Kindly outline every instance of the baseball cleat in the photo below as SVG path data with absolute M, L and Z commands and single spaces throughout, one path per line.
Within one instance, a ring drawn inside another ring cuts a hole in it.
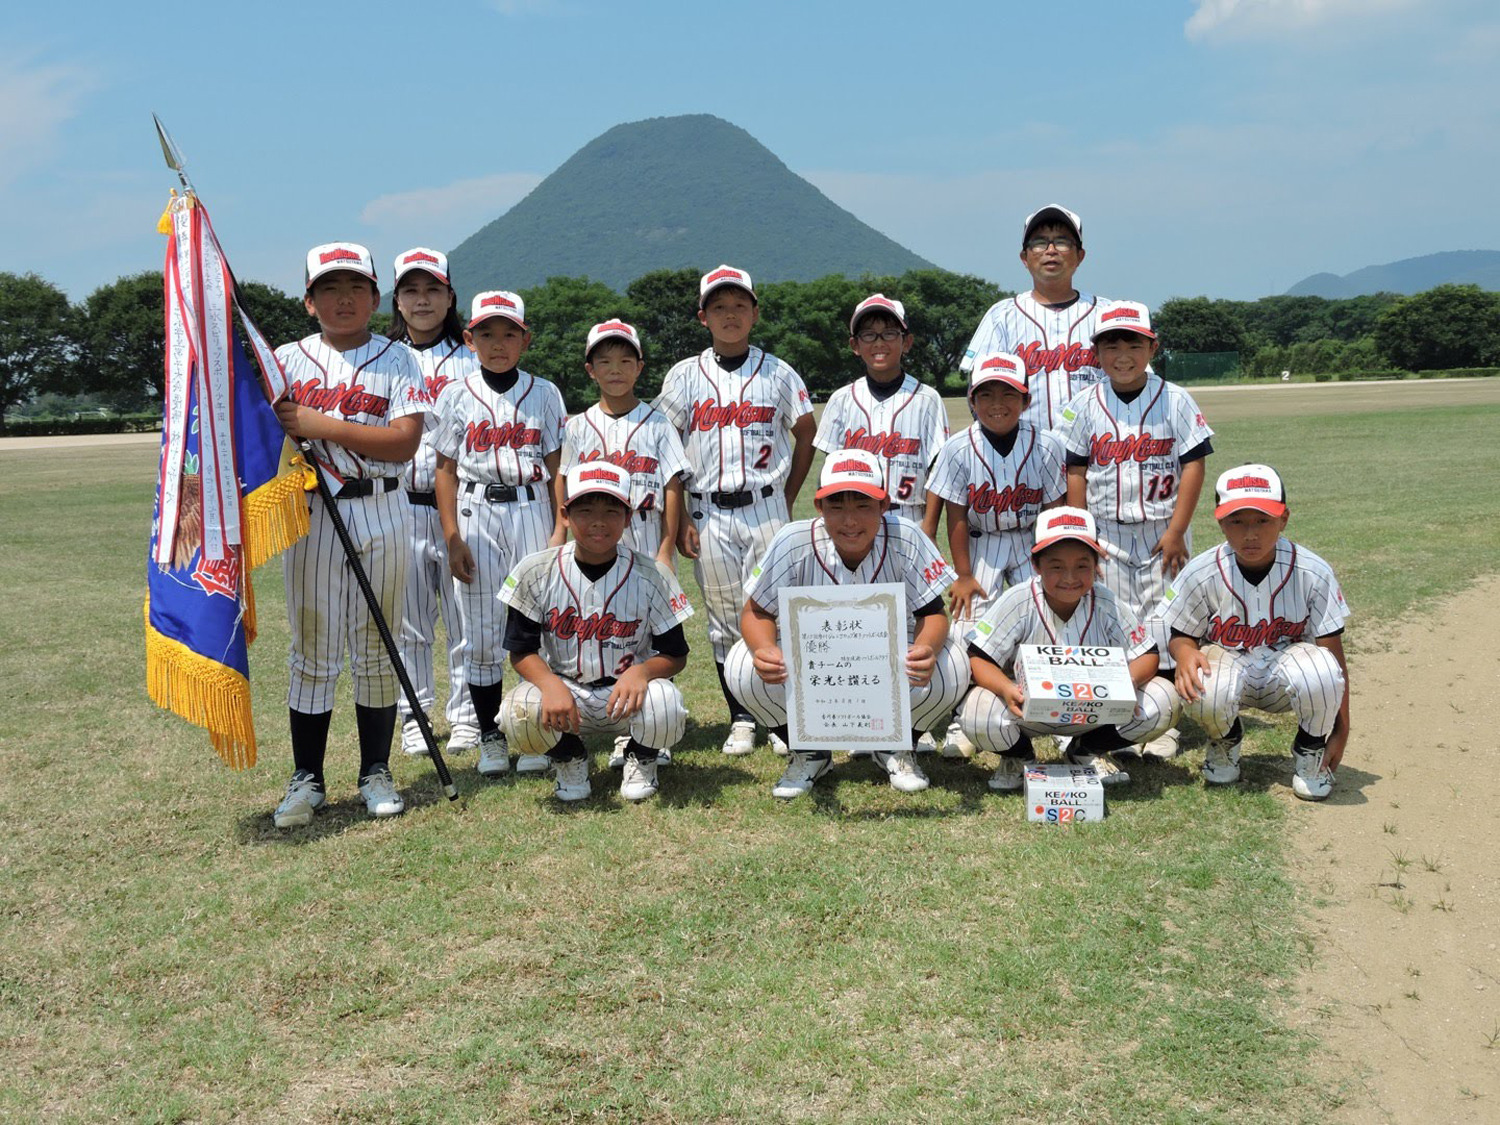
M 913 752 L 908 750 L 895 752 L 878 752 L 873 755 L 875 762 L 886 770 L 891 787 L 897 791 L 909 793 L 919 792 L 929 788 L 929 779 L 917 764 Z
M 588 774 L 588 760 L 586 756 L 564 761 L 551 762 L 555 776 L 555 796 L 560 800 L 566 802 L 574 802 L 586 799 L 591 795 L 591 786 Z
M 1064 755 L 1064 759 L 1068 764 L 1094 768 L 1102 785 L 1126 784 L 1130 779 L 1128 772 L 1122 770 L 1109 753 L 1092 753 L 1085 750 L 1074 750 L 1070 748 Z
M 1160 736 L 1140 746 L 1139 753 L 1145 756 L 1165 760 L 1169 760 L 1176 757 L 1180 751 L 1180 731 L 1174 727 L 1169 729 Z
M 1013 792 L 1021 790 L 1024 785 L 1025 768 L 1021 759 L 1012 757 L 1001 757 L 999 765 L 988 778 L 988 787 L 998 792 Z
M 1210 740 L 1205 749 L 1205 759 L 1201 772 L 1206 784 L 1213 785 L 1226 785 L 1236 783 L 1241 775 L 1240 765 L 1241 739 L 1237 735 Z
M 938 752 L 938 747 L 935 739 L 931 732 L 923 732 L 917 740 L 913 748 L 914 752 L 920 754 L 933 754 Z
M 722 751 L 725 755 L 736 756 L 743 756 L 751 754 L 755 748 L 755 726 L 753 722 L 741 720 L 733 723 L 729 733 L 722 747 Z
M 973 756 L 976 751 L 976 747 L 963 731 L 958 721 L 954 720 L 947 729 L 945 739 L 940 750 L 941 756 L 948 759 L 969 758 Z
M 480 741 L 480 731 L 476 725 L 460 722 L 452 725 L 446 749 L 446 754 L 455 754 L 468 752 L 478 748 Z
M 1333 772 L 1324 765 L 1325 747 L 1309 748 L 1293 745 L 1294 769 L 1292 785 L 1294 794 L 1301 799 L 1311 801 L 1322 801 L 1330 795 L 1334 782 Z
M 374 817 L 387 817 L 397 815 L 403 812 L 405 807 L 404 800 L 397 791 L 391 773 L 386 765 L 378 765 L 373 768 L 369 774 L 359 780 L 359 790 L 370 815 Z
M 497 730 L 485 735 L 479 742 L 480 752 L 476 767 L 478 774 L 490 778 L 501 776 L 508 772 L 510 767 L 508 746 L 502 733 Z
M 774 753 L 783 758 L 787 757 L 790 752 L 788 745 L 780 736 L 774 732 L 769 732 L 768 739 L 769 744 Z
M 310 771 L 298 770 L 291 776 L 284 798 L 273 813 L 273 821 L 277 828 L 303 827 L 311 824 L 315 813 L 327 802 L 324 787 Z
M 657 759 L 641 759 L 634 755 L 628 755 L 624 761 L 620 793 L 623 798 L 633 801 L 640 801 L 656 795 L 658 791 Z
M 772 793 L 777 798 L 792 799 L 809 793 L 815 781 L 829 771 L 831 764 L 831 757 L 793 751 L 789 755 L 789 762 L 784 772 L 773 788 Z
M 617 736 L 614 741 L 612 751 L 607 762 L 607 769 L 622 769 L 626 761 L 626 750 L 630 741 L 629 734 Z
M 518 776 L 523 775 L 529 776 L 545 774 L 553 765 L 552 760 L 545 755 L 518 755 L 515 764 L 515 772 Z
M 414 717 L 408 717 L 402 724 L 402 751 L 409 756 L 427 756 L 429 751 L 418 720 Z

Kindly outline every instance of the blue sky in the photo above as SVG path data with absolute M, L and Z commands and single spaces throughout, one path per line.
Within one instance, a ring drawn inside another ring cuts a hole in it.
M 1021 216 L 1040 204 L 1059 200 L 1083 214 L 1088 254 L 1078 284 L 1113 297 L 1159 301 L 1184 294 L 1252 298 L 1282 291 L 1313 271 L 1337 272 L 1441 250 L 1500 248 L 1494 185 L 1500 181 L 1500 12 L 1492 0 L 1169 0 L 1152 3 L 963 2 L 830 4 L 769 0 L 754 5 L 577 0 L 428 0 L 427 4 L 278 2 L 192 8 L 57 0 L 12 11 L 0 52 L 0 270 L 40 272 L 76 299 L 123 274 L 161 267 L 162 243 L 153 226 L 174 179 L 161 162 L 149 115 L 159 111 L 181 147 L 237 273 L 297 291 L 306 247 L 339 237 L 367 242 L 382 265 L 414 243 L 448 248 L 506 209 L 577 149 L 615 123 L 705 111 L 739 124 L 842 206 L 934 262 L 1017 288 L 1027 281 L 1016 258 Z

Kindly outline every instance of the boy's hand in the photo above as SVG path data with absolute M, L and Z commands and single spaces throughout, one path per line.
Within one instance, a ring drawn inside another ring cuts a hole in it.
M 455 534 L 447 544 L 451 572 L 454 578 L 466 584 L 471 584 L 476 576 L 477 570 L 473 555 L 462 538 Z
M 695 526 L 690 523 L 684 522 L 678 533 L 677 549 L 686 559 L 693 560 L 698 559 L 701 544 L 698 532 Z
M 957 579 L 950 591 L 952 615 L 956 618 L 971 618 L 974 597 L 988 597 L 987 591 L 971 575 Z
M 1164 573 L 1169 577 L 1175 576 L 1186 564 L 1189 558 L 1185 537 L 1182 533 L 1167 529 L 1153 549 L 1153 554 L 1161 554 Z
M 609 696 L 607 706 L 607 714 L 612 719 L 631 718 L 642 709 L 650 680 L 643 666 L 634 664 L 619 677 Z
M 752 654 L 753 664 L 756 672 L 764 682 L 772 684 L 784 683 L 789 678 L 781 648 L 775 645 L 768 645 L 757 649 Z
M 936 654 L 931 646 L 923 644 L 915 644 L 909 647 L 906 657 L 906 670 L 908 679 L 911 685 L 917 687 L 924 687 L 931 681 L 936 661 Z
M 319 424 L 326 416 L 314 409 L 300 405 L 290 398 L 285 398 L 275 404 L 274 409 L 280 423 L 285 431 L 295 437 L 313 440 L 319 436 Z
M 1178 656 L 1174 679 L 1178 694 L 1186 702 L 1195 702 L 1204 696 L 1203 682 L 1212 675 L 1210 661 L 1201 650 L 1195 648 Z
M 1018 719 L 1022 718 L 1022 710 L 1025 700 L 1024 693 L 1018 684 L 1012 682 L 1007 685 L 1002 685 L 998 694 L 1009 710 Z
M 579 715 L 574 697 L 565 683 L 555 676 L 541 687 L 541 725 L 546 729 L 561 732 L 579 733 L 580 728 Z

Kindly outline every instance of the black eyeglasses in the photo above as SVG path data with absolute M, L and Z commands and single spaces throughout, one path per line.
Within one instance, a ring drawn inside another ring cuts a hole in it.
M 873 330 L 857 333 L 856 339 L 865 344 L 872 344 L 878 340 L 884 342 L 893 342 L 901 338 L 903 334 L 900 330 L 888 330 L 877 332 Z
M 1075 238 L 1064 236 L 1049 237 L 1038 236 L 1027 240 L 1024 244 L 1025 249 L 1032 251 L 1042 251 L 1052 246 L 1060 250 L 1068 250 L 1079 249 L 1080 243 Z

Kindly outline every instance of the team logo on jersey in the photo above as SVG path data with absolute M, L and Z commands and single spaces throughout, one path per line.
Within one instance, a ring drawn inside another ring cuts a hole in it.
M 368 393 L 362 384 L 356 383 L 345 386 L 338 385 L 326 387 L 317 379 L 310 379 L 292 383 L 291 396 L 296 403 L 330 414 L 337 413 L 347 417 L 361 413 L 384 418 L 389 408 L 389 398 Z
M 689 599 L 685 593 L 672 595 L 669 600 L 669 607 L 672 613 L 677 613 L 689 607 Z
M 1243 622 L 1237 614 L 1224 619 L 1217 615 L 1211 618 L 1205 640 L 1227 648 L 1250 649 L 1300 641 L 1305 633 L 1308 622 L 1307 618 L 1297 621 L 1289 621 L 1279 616 L 1269 620 L 1262 620 L 1252 624 Z
M 221 560 L 205 560 L 200 556 L 199 561 L 192 573 L 192 577 L 208 595 L 219 595 L 234 599 L 239 597 L 241 571 L 239 551 L 236 547 L 228 558 Z
M 1020 512 L 1029 506 L 1042 504 L 1043 496 L 1041 490 L 1023 484 L 1009 485 L 997 491 L 990 483 L 983 483 L 977 486 L 970 484 L 967 489 L 968 505 L 971 511 L 981 514 L 992 512 Z
M 619 468 L 627 474 L 655 474 L 659 467 L 659 459 L 640 455 L 627 451 L 617 451 L 606 453 L 596 450 L 578 455 L 579 463 L 585 463 L 602 460 Z
M 982 620 L 975 623 L 972 630 L 979 635 L 988 636 L 993 632 L 993 626 L 987 621 Z
M 947 562 L 940 557 L 930 565 L 922 570 L 922 575 L 923 579 L 928 582 L 936 581 L 943 573 L 947 568 Z
M 776 409 L 772 406 L 761 406 L 746 402 L 727 403 L 721 407 L 714 399 L 708 399 L 694 405 L 690 429 L 702 431 L 731 427 L 743 428 L 753 424 L 772 422 Z
M 919 453 L 921 444 L 919 439 L 905 437 L 897 431 L 871 433 L 863 427 L 856 430 L 846 430 L 843 442 L 844 447 L 870 452 L 885 458 Z
M 1167 456 L 1172 452 L 1176 440 L 1172 438 L 1155 438 L 1148 434 L 1131 435 L 1120 440 L 1110 434 L 1096 434 L 1091 439 L 1090 462 L 1100 465 L 1123 464 L 1130 462 L 1143 463 L 1153 458 Z
M 466 428 L 466 448 L 473 452 L 482 453 L 501 448 L 519 449 L 528 446 L 539 446 L 541 438 L 540 431 L 521 422 L 507 422 L 496 426 L 487 420 L 476 423 L 469 422 Z
M 1086 346 L 1078 342 L 1046 348 L 1038 341 L 1032 341 L 1016 353 L 1026 364 L 1028 375 L 1034 375 L 1041 371 L 1065 370 L 1071 374 L 1084 367 L 1097 367 L 1097 353 L 1092 345 Z
M 601 614 L 596 612 L 584 617 L 572 606 L 560 612 L 555 608 L 547 610 L 545 622 L 547 631 L 564 640 L 590 641 L 634 637 L 639 629 L 641 621 L 621 621 L 612 613 Z

